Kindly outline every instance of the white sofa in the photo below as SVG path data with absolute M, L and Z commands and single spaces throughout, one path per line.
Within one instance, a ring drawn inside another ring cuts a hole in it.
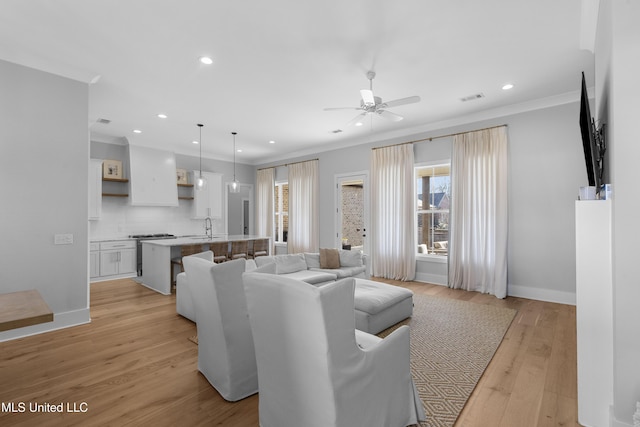
M 358 251 L 338 250 L 339 258 L 339 268 L 321 268 L 320 253 L 306 253 L 263 256 L 255 259 L 258 268 L 270 263 L 275 263 L 276 267 L 276 274 L 303 281 L 316 286 L 323 285 L 340 279 L 349 277 L 360 278 L 369 278 L 369 272 L 368 257 Z
M 408 289 L 375 281 L 367 280 L 369 268 L 367 264 L 367 257 L 359 252 L 340 250 L 340 269 L 320 269 L 319 253 L 312 253 L 270 256 L 263 256 L 245 262 L 245 272 L 256 271 L 274 274 L 306 282 L 315 286 L 321 286 L 343 278 L 355 277 L 355 325 L 357 329 L 372 334 L 376 334 L 412 315 L 413 307 L 413 292 Z M 196 316 L 191 290 L 188 284 L 186 272 L 177 275 L 176 298 L 176 313 L 196 323 Z M 213 255 L 211 251 L 191 256 L 207 259 L 212 263 Z

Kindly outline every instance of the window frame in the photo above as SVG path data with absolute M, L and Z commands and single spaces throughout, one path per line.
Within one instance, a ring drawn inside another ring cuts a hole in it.
M 443 160 L 415 163 L 414 166 L 414 174 L 413 178 L 415 187 L 414 192 L 414 227 L 415 225 L 414 238 L 415 255 L 417 259 L 429 260 L 433 262 L 448 263 L 449 253 L 447 249 L 447 255 L 441 255 L 418 252 L 418 233 L 419 215 L 426 213 L 448 213 L 450 216 L 450 209 L 443 210 L 421 209 L 417 209 L 419 199 L 417 181 L 419 177 L 418 173 L 420 169 L 431 168 L 442 166 L 449 166 L 449 177 L 451 177 L 451 159 L 441 159 Z
M 275 181 L 274 202 L 274 244 L 280 246 L 288 245 L 286 244 L 288 243 L 283 241 L 283 232 L 284 218 L 285 214 L 288 218 L 288 211 L 283 211 L 284 202 L 283 197 L 283 186 L 288 184 L 287 179 L 282 181 Z M 275 200 L 279 201 L 276 206 Z

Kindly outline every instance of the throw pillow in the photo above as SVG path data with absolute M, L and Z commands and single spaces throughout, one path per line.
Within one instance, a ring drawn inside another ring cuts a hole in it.
M 359 267 L 363 265 L 362 254 L 359 250 L 339 250 L 339 259 L 341 267 Z
M 336 269 L 340 268 L 340 259 L 338 250 L 336 249 L 324 248 L 326 249 L 320 249 L 320 268 L 325 269 Z
M 320 268 L 320 258 L 319 253 L 304 253 L 306 263 L 307 263 L 308 268 Z

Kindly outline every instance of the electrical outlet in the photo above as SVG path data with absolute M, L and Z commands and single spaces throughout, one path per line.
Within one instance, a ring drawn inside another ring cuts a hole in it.
M 62 245 L 73 244 L 73 234 L 55 234 L 54 237 L 54 244 L 57 245 Z

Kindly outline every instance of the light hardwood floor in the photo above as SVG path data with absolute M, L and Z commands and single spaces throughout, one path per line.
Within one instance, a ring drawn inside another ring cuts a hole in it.
M 128 279 L 91 284 L 91 324 L 84 325 L 7 342 L 0 343 L 0 400 L 3 406 L 0 418 L 1 426 L 66 426 L 79 425 L 186 426 L 213 425 L 239 427 L 258 425 L 258 395 L 235 403 L 225 402 L 197 370 L 197 346 L 187 338 L 196 334 L 195 325 L 175 313 L 175 296 L 162 296 Z M 476 427 L 577 426 L 575 307 L 510 297 L 502 300 L 483 294 L 451 290 L 444 287 L 413 282 L 408 283 L 385 281 L 410 288 L 415 292 L 518 309 L 518 313 L 497 352 L 457 421 L 456 426 Z M 60 405 L 76 412 L 30 412 L 30 404 Z

